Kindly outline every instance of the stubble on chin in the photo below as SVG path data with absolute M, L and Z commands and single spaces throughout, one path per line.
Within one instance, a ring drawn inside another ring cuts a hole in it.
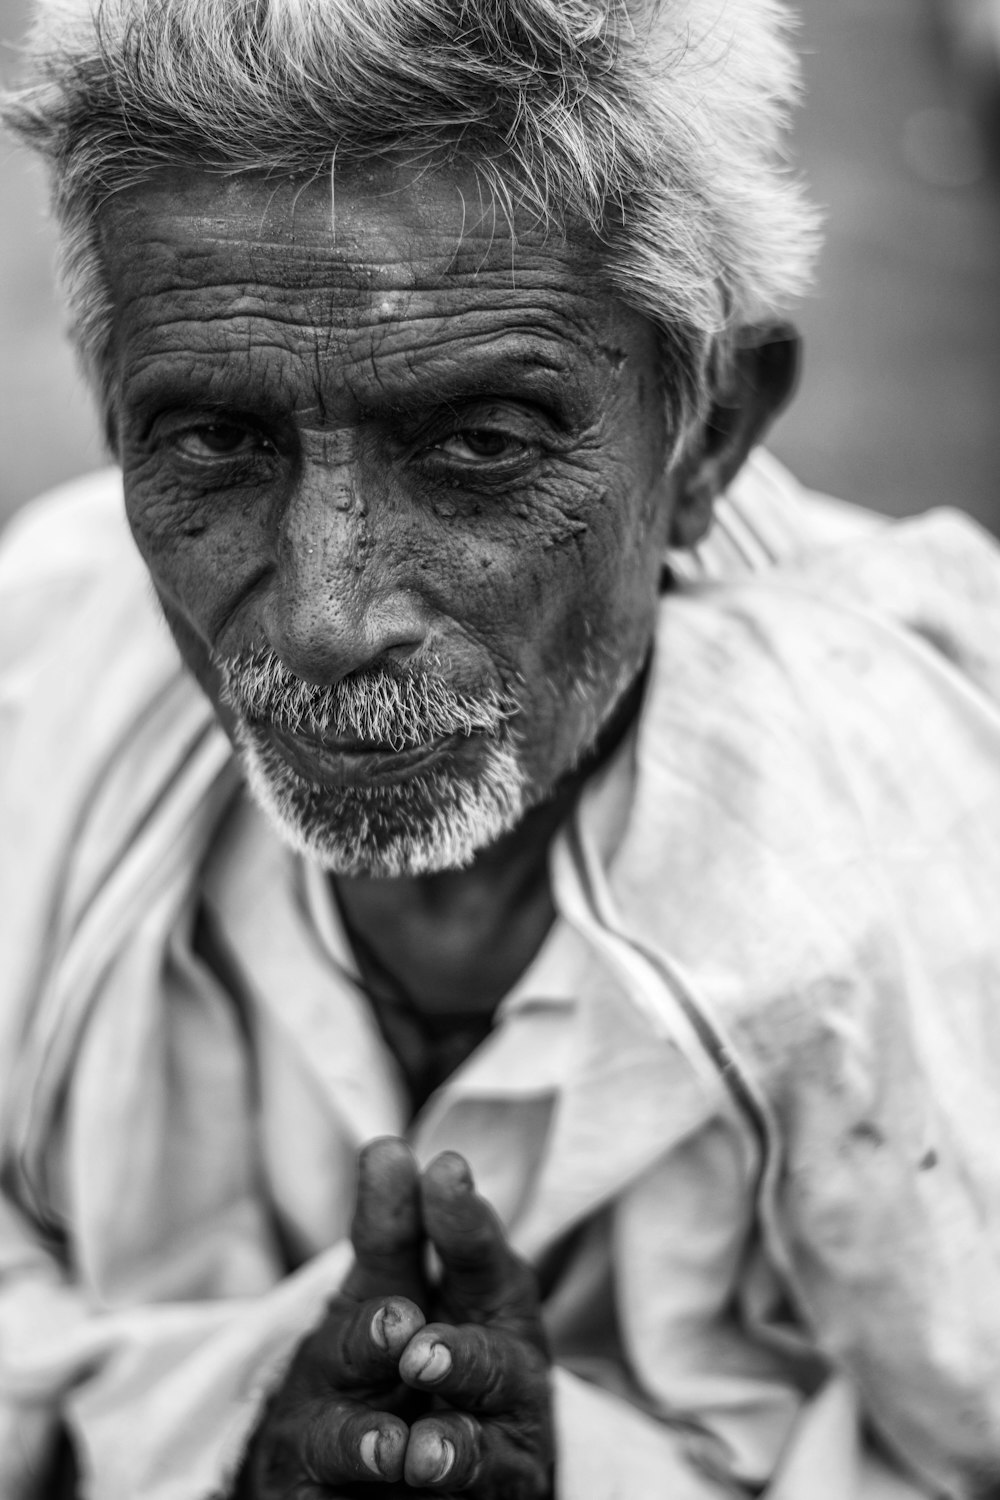
M 528 811 L 552 792 L 562 776 L 542 782 L 530 773 L 518 729 L 523 722 L 515 697 L 490 690 L 477 694 L 458 692 L 433 673 L 381 670 L 332 687 L 318 687 L 294 677 L 270 651 L 260 651 L 219 663 L 227 703 L 235 715 L 235 737 L 251 793 L 287 844 L 334 874 L 385 877 L 428 874 L 468 866 L 481 851 L 515 828 Z M 287 761 L 268 731 L 272 725 L 294 732 L 355 737 L 399 748 L 458 735 L 471 744 L 472 754 L 445 755 L 440 763 L 398 781 L 361 785 L 309 779 Z M 606 649 L 585 652 L 579 671 L 567 684 L 551 686 L 557 712 L 583 721 L 578 746 L 562 774 L 570 773 L 587 754 L 639 668 Z
M 473 773 L 437 768 L 416 773 L 408 779 L 383 785 L 340 785 L 306 780 L 270 744 L 243 721 L 237 723 L 237 740 L 251 793 L 287 844 L 332 873 L 345 876 L 397 877 L 428 874 L 469 865 L 477 853 L 517 825 L 529 805 L 526 781 L 513 746 L 498 742 L 484 744 L 479 768 Z
M 513 696 L 490 688 L 473 691 L 455 689 L 440 673 L 387 666 L 329 686 L 319 686 L 295 677 L 270 650 L 259 650 L 218 662 L 226 702 L 235 717 L 235 735 L 250 790 L 288 844 L 335 873 L 390 876 L 425 873 L 469 864 L 477 851 L 516 825 L 526 806 L 526 783 L 509 723 L 519 711 Z M 336 782 L 327 776 L 308 777 L 300 763 L 292 766 L 270 731 L 275 728 L 307 740 L 377 746 L 387 752 L 457 740 L 458 751 L 444 753 L 434 765 L 397 780 L 365 784 Z

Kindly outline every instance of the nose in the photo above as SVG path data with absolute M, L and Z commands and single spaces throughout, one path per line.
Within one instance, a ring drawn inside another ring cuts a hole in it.
M 420 649 L 428 634 L 427 614 L 420 596 L 404 584 L 406 548 L 396 507 L 368 509 L 357 465 L 308 464 L 303 470 L 281 518 L 277 547 L 277 566 L 265 606 L 265 627 L 271 646 L 289 669 L 307 681 L 325 685 L 389 659 L 402 660 Z

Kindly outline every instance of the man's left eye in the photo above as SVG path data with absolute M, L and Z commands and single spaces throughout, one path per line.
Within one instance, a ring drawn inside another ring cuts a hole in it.
M 434 445 L 436 450 L 456 459 L 467 462 L 478 462 L 517 457 L 525 453 L 526 445 L 523 440 L 506 431 L 490 428 L 469 428 L 454 432 Z
M 263 450 L 265 446 L 259 434 L 242 424 L 220 421 L 186 428 L 176 433 L 173 440 L 176 447 L 187 457 L 203 460 L 221 459 L 247 456 Z

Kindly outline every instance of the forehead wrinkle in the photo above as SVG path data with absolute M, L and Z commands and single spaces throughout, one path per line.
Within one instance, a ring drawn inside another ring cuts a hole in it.
M 525 336 L 484 339 L 470 331 L 465 342 L 471 345 L 470 358 L 455 358 L 452 339 L 443 352 L 405 344 L 394 349 L 388 358 L 373 357 L 371 346 L 359 342 L 346 358 L 325 355 L 319 338 L 298 347 L 249 335 L 232 339 L 224 352 L 217 344 L 192 350 L 188 341 L 175 348 L 138 354 L 125 368 L 130 404 L 138 410 L 155 403 L 224 406 L 234 403 L 280 411 L 320 410 L 324 420 L 349 420 L 360 412 L 406 407 L 414 410 L 469 396 L 518 394 L 567 398 L 578 390 L 572 361 L 560 347 L 542 342 L 533 328 Z
M 184 210 L 174 217 L 159 201 L 150 212 L 125 215 L 116 251 L 125 359 L 155 388 L 158 375 L 182 397 L 185 377 L 224 395 L 226 386 L 276 397 L 282 390 L 293 408 L 358 400 L 379 405 L 414 402 L 421 381 L 432 391 L 439 383 L 458 396 L 509 381 L 512 393 L 527 370 L 580 373 L 601 363 L 614 310 L 591 267 L 578 265 L 564 243 L 520 242 L 509 232 L 498 248 L 518 261 L 513 283 L 508 263 L 487 265 L 495 231 L 482 211 L 471 227 L 455 212 L 453 228 L 439 233 L 398 223 L 355 244 L 331 248 L 329 233 L 317 235 L 316 197 L 302 217 L 308 230 L 304 244 L 284 236 L 262 243 L 256 236 L 267 231 L 269 193 L 261 213 L 262 193 L 250 202 L 257 216 Z M 447 266 L 435 253 L 447 249 Z M 296 193 L 291 219 L 298 223 Z M 157 360 L 171 367 L 158 373 Z
M 575 362 L 563 339 L 545 338 L 535 325 L 529 323 L 520 328 L 507 327 L 489 333 L 475 327 L 466 330 L 444 329 L 438 337 L 410 339 L 408 329 L 394 329 L 376 349 L 360 348 L 360 363 L 373 365 L 378 383 L 384 389 L 394 386 L 396 370 L 424 381 L 430 389 L 481 389 L 494 385 L 498 390 L 529 377 L 535 372 L 568 376 Z
M 122 329 L 139 363 L 145 364 L 158 353 L 221 354 L 234 350 L 271 348 L 313 359 L 317 354 L 350 362 L 404 358 L 431 365 L 441 357 L 460 358 L 470 343 L 481 350 L 512 346 L 509 355 L 560 368 L 572 363 L 575 352 L 585 350 L 598 356 L 603 348 L 599 326 L 605 319 L 604 312 L 584 298 L 563 299 L 526 293 L 470 302 L 465 288 L 457 311 L 453 306 L 459 290 L 446 297 L 410 294 L 396 317 L 382 317 L 378 305 L 343 307 L 328 288 L 321 297 L 305 298 L 282 289 L 232 291 L 227 287 L 150 290 L 123 309 Z
M 378 279 L 360 262 L 339 266 L 304 255 L 297 266 L 284 251 L 276 260 L 243 246 L 243 256 L 228 254 L 218 258 L 204 245 L 190 255 L 171 247 L 161 256 L 157 246 L 140 245 L 120 258 L 117 286 L 119 305 L 148 303 L 165 306 L 172 317 L 169 302 L 204 301 L 208 306 L 196 314 L 203 321 L 243 313 L 334 326 L 349 314 L 361 324 L 453 316 L 457 300 L 460 315 L 501 315 L 522 305 L 533 316 L 564 318 L 563 306 L 573 309 L 571 321 L 586 320 L 591 309 L 602 317 L 608 300 L 599 287 L 586 283 L 567 293 L 564 267 L 529 260 L 518 268 L 518 283 L 512 283 L 508 272 L 493 271 L 480 276 L 465 271 L 433 276 L 414 275 L 414 261 L 377 262 Z M 398 268 L 402 273 L 395 284 L 388 284 L 388 274 Z M 312 308 L 318 298 L 325 299 L 317 311 Z
M 113 253 L 123 245 L 142 248 L 142 263 L 135 268 L 143 275 L 158 259 L 183 272 L 178 279 L 188 281 L 200 262 L 218 256 L 233 279 L 270 279 L 268 262 L 278 263 L 281 281 L 294 288 L 342 283 L 357 286 L 374 280 L 383 285 L 397 271 L 401 287 L 425 289 L 440 286 L 443 280 L 496 278 L 508 284 L 532 275 L 558 282 L 568 273 L 597 281 L 591 252 L 533 229 L 517 236 L 509 230 L 498 239 L 496 219 L 487 223 L 483 215 L 470 227 L 465 218 L 465 195 L 456 187 L 464 215 L 454 230 L 432 224 L 394 226 L 389 233 L 379 233 L 379 226 L 362 224 L 355 230 L 339 229 L 335 241 L 328 226 L 316 233 L 314 204 L 301 221 L 294 213 L 269 232 L 267 205 L 253 216 L 158 206 L 148 215 L 118 204 L 110 204 L 102 217 L 104 249 Z M 249 278 L 238 266 L 242 258 L 251 269 Z M 268 202 L 282 190 L 269 188 Z M 296 203 L 308 184 L 297 187 Z M 496 247 L 495 264 L 489 264 Z

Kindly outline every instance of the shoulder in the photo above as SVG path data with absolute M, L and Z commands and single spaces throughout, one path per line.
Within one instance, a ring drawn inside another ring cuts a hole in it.
M 871 510 L 809 490 L 765 448 L 754 449 L 728 490 L 715 504 L 712 529 L 694 549 L 669 553 L 670 568 L 681 581 L 733 580 L 767 571 L 869 535 L 888 525 L 887 519 Z
M 98 759 L 147 704 L 182 674 L 180 659 L 160 611 L 124 515 L 120 473 L 109 469 L 66 485 L 39 498 L 19 512 L 0 537 L 0 760 L 6 778 L 16 746 L 21 748 L 16 763 L 29 769 L 40 739 L 69 734 L 82 755 L 81 733 L 84 726 Z
M 618 862 L 623 901 L 640 930 L 660 941 L 716 991 L 725 1023 L 739 1027 L 767 1068 L 783 1071 L 795 1046 L 816 1044 L 825 1013 L 819 997 L 847 1004 L 913 1003 L 917 993 L 905 974 L 910 963 L 957 994 L 960 971 L 970 1006 L 983 1005 L 1000 976 L 994 917 L 1000 890 L 1000 554 L 993 541 L 965 518 L 943 514 L 886 528 L 821 556 L 743 580 L 686 588 L 665 600 L 636 748 L 635 797 Z
M 758 575 L 683 589 L 665 602 L 651 684 L 638 739 L 635 800 L 615 869 L 616 895 L 632 930 L 674 973 L 775 1132 L 767 1212 L 775 1250 L 821 1343 L 855 1374 L 882 1429 L 938 1474 L 993 1458 L 1000 1435 L 1000 1320 L 995 1259 L 1000 1223 L 1000 1169 L 990 1146 L 1000 1131 L 1000 1033 L 995 1023 L 1000 967 L 996 914 L 1000 893 L 1000 554 L 994 541 L 962 516 L 939 513 L 889 527 Z
M 17 511 L 0 535 L 0 597 L 22 588 L 53 583 L 61 579 L 83 578 L 106 566 L 130 546 L 125 516 L 120 470 L 107 468 L 67 483 L 45 493 Z
M 129 533 L 124 513 L 120 471 L 110 468 L 65 484 L 37 498 L 15 515 L 0 537 L 0 668 L 23 667 L 28 658 L 35 657 L 97 593 L 110 603 L 109 594 L 143 596 L 144 574 Z
M 727 536 L 755 524 L 758 552 L 741 566 L 723 565 L 721 542 L 714 555 L 713 569 L 683 580 L 664 602 L 656 657 L 666 676 L 686 670 L 680 652 L 670 646 L 679 633 L 691 639 L 694 673 L 731 671 L 736 678 L 767 661 L 784 675 L 801 668 L 816 686 L 836 682 L 838 662 L 856 671 L 861 643 L 866 657 L 895 666 L 918 659 L 941 688 L 943 664 L 996 700 L 1000 693 L 1000 546 L 982 527 L 958 511 L 943 508 L 895 523 L 846 506 L 786 486 L 771 511 L 752 508 L 762 495 L 751 485 L 722 518 Z M 765 531 L 770 537 L 766 561 L 762 550 Z M 782 535 L 778 540 L 774 517 L 780 516 Z M 815 674 L 819 665 L 829 669 L 821 680 Z

